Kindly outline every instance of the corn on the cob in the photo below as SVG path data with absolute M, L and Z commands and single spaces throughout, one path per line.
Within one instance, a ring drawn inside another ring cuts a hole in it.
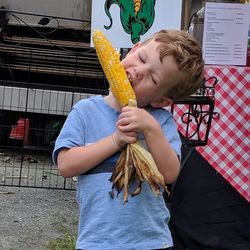
M 106 77 L 109 83 L 110 88 L 113 94 L 116 98 L 121 107 L 128 105 L 130 99 L 131 100 L 136 101 L 136 97 L 132 87 L 128 79 L 125 71 L 120 62 L 120 56 L 118 52 L 114 49 L 109 41 L 105 36 L 100 30 L 95 30 L 93 33 L 93 40 L 98 58 L 103 70 Z
M 135 14 L 136 16 L 139 11 L 141 7 L 141 0 L 134 0 L 134 8 Z
M 114 190 L 115 188 L 119 194 L 123 190 L 123 201 L 124 203 L 128 201 L 129 189 L 128 187 L 131 179 L 135 179 L 138 184 L 137 188 L 131 193 L 131 197 L 140 194 L 143 181 L 147 181 L 152 191 L 159 196 L 160 192 L 160 186 L 165 187 L 164 178 L 158 170 L 156 165 L 150 153 L 137 143 L 133 144 L 128 144 L 126 148 L 122 152 L 117 162 L 110 179 L 113 184 L 111 193 L 111 197 L 114 198 Z M 136 106 L 136 98 L 125 71 L 120 62 L 119 55 L 101 31 L 97 30 L 93 32 L 93 40 L 98 58 L 110 86 L 111 90 L 121 107 L 128 105 L 131 106 Z

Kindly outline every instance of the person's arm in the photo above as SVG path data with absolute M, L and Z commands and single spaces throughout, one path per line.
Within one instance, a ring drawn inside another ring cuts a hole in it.
M 115 153 L 120 149 L 113 139 L 112 135 L 111 135 L 93 144 L 87 146 L 75 147 L 68 149 L 62 149 L 59 153 L 57 159 L 57 163 L 60 173 L 64 177 L 71 177 L 79 175 L 89 170 L 103 161 L 110 156 Z
M 165 182 L 169 184 L 174 182 L 177 178 L 179 174 L 180 170 L 180 162 L 178 157 L 176 153 L 172 148 L 170 144 L 165 136 L 158 123 L 157 124 L 150 126 L 150 128 L 144 132 L 144 136 L 148 147 L 150 152 L 152 155 L 159 170 L 164 177 L 165 181 Z
M 173 183 L 179 175 L 180 169 L 180 162 L 176 153 L 172 148 L 170 144 L 164 134 L 159 124 L 146 110 L 138 108 L 130 107 L 124 107 L 117 123 L 117 127 L 120 131 L 125 132 L 129 132 L 134 131 L 143 133 L 149 150 L 152 155 L 159 170 L 163 176 L 166 183 Z
M 100 140 L 95 143 L 85 146 L 79 147 L 75 147 L 68 149 L 61 149 L 57 157 L 57 163 L 60 173 L 64 177 L 71 177 L 79 175 L 91 169 L 99 164 L 109 157 L 111 156 L 123 148 L 126 144 L 136 142 L 136 133 L 121 133 L 120 131 L 116 131 L 111 135 Z

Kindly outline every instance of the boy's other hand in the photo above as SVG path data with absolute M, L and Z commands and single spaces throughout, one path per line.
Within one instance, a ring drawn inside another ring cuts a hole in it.
M 122 111 L 116 124 L 118 130 L 124 133 L 136 132 L 137 133 L 141 132 L 145 135 L 148 133 L 153 132 L 154 130 L 159 128 L 159 124 L 158 123 L 151 114 L 146 111 L 146 110 L 142 108 L 132 107 L 127 106 L 122 108 Z
M 114 142 L 118 147 L 121 151 L 127 144 L 135 143 L 137 139 L 137 133 L 135 132 L 123 132 L 118 129 L 117 131 L 113 133 L 112 137 Z

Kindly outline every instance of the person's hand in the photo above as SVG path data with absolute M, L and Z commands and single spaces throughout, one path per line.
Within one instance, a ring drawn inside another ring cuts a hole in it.
M 152 131 L 157 127 L 159 126 L 158 122 L 155 120 L 153 116 L 144 109 L 135 107 L 131 107 L 127 106 L 122 108 L 122 111 L 116 124 L 118 130 L 124 133 L 130 133 L 134 132 L 137 133 L 141 132 L 145 134 L 144 135 Z
M 112 135 L 112 137 L 114 144 L 119 148 L 117 149 L 121 150 L 128 144 L 135 143 L 137 138 L 137 133 L 135 132 L 123 132 L 118 129 L 117 128 L 117 132 L 116 130 Z

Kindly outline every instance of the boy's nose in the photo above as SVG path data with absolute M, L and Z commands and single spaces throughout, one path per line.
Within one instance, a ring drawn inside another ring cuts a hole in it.
M 143 76 L 144 75 L 140 72 L 136 72 L 136 77 L 138 81 L 142 80 Z
M 135 74 L 138 81 L 139 79 L 139 81 L 143 79 L 143 78 L 147 73 L 147 68 L 144 64 L 143 67 L 141 64 L 141 66 L 136 68 L 135 70 Z

